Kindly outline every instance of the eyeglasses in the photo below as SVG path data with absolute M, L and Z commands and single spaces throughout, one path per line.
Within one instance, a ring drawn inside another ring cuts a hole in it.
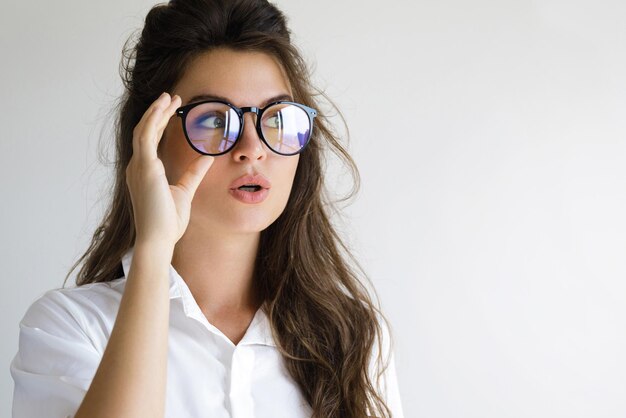
M 240 137 L 243 130 L 244 120 L 243 116 L 248 111 L 256 114 L 256 130 L 261 140 L 273 151 L 278 154 L 288 156 L 302 152 L 310 140 L 313 127 L 313 120 L 317 114 L 316 110 L 302 104 L 289 101 L 275 101 L 262 108 L 254 107 L 245 107 L 239 108 L 227 102 L 215 100 L 210 100 L 189 104 L 178 108 L 175 113 L 181 118 L 184 134 L 191 147 L 198 153 L 215 156 L 225 154 L 233 148 Z

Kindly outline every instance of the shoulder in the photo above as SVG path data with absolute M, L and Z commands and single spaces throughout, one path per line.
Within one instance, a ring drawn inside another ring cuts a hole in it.
M 106 314 L 109 309 L 116 307 L 121 299 L 124 285 L 124 277 L 108 282 L 86 284 L 86 285 L 52 289 L 47 291 L 35 299 L 27 310 L 22 320 L 22 324 L 29 325 L 31 321 L 38 323 L 44 320 L 44 317 L 50 315 L 67 315 L 79 318 L 90 313 L 102 313 Z
M 20 323 L 20 328 L 36 329 L 61 338 L 75 338 L 79 334 L 93 342 L 96 349 L 104 349 L 107 340 L 114 323 L 121 299 L 126 278 L 122 277 L 109 282 L 95 283 L 72 287 L 52 289 L 47 291 L 35 299 L 27 309 Z

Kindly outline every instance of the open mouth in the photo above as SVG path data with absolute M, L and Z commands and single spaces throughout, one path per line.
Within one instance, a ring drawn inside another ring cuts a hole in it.
M 244 191 L 251 192 L 256 192 L 262 189 L 262 187 L 258 185 L 243 185 L 245 186 L 241 186 L 237 189 Z

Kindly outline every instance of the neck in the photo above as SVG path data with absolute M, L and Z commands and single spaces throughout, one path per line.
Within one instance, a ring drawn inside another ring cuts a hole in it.
M 176 244 L 173 255 L 172 265 L 185 281 L 196 301 L 204 313 L 209 317 L 217 316 L 239 314 L 243 312 L 255 312 L 261 304 L 253 282 L 254 272 L 254 267 L 260 239 L 260 232 L 233 234 L 225 236 L 207 234 L 207 230 L 188 228 L 184 235 Z

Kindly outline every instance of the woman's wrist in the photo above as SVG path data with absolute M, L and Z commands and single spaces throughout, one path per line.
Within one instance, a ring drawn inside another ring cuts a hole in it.
M 156 260 L 167 260 L 169 265 L 172 259 L 175 246 L 174 243 L 151 239 L 142 239 L 135 242 L 134 256 L 139 255 L 140 257 L 145 254 Z

